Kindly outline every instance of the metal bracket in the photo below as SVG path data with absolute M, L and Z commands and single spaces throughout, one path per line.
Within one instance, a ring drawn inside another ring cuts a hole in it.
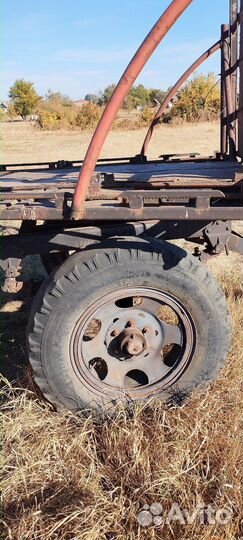
M 49 169 L 63 169 L 72 168 L 73 166 L 73 162 L 66 160 L 60 160 L 56 162 L 50 162 L 49 165 Z
M 150 205 L 159 205 L 177 203 L 185 204 L 194 201 L 195 207 L 203 210 L 210 208 L 210 198 L 225 198 L 225 194 L 220 190 L 186 189 L 176 189 L 164 190 L 162 189 L 158 191 L 154 190 L 126 191 L 120 194 L 118 200 L 127 205 L 132 209 L 142 209 L 145 204 Z
M 204 231 L 204 235 L 206 240 L 209 245 L 210 250 L 213 250 L 214 254 L 221 254 L 225 249 L 227 253 L 229 249 L 228 245 L 231 235 L 231 222 L 229 221 L 223 222 L 225 221 L 216 221 L 207 226 L 207 227 Z
M 88 194 L 88 198 L 90 199 L 94 199 L 100 195 L 101 195 L 101 186 L 103 179 L 103 178 L 102 174 L 98 173 L 97 173 L 92 176 L 91 181 L 89 187 Z
M 23 284 L 23 282 L 17 280 L 16 278 L 18 278 L 20 274 L 21 266 L 21 262 L 22 260 L 18 258 L 9 258 L 2 261 L 1 265 L 4 271 L 5 277 L 5 279 L 1 289 L 3 292 L 12 293 L 16 293 L 22 288 Z

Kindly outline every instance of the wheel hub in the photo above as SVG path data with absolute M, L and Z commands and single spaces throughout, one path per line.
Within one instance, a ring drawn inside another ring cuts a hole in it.
M 154 315 L 150 314 L 138 309 L 134 309 L 132 310 L 126 310 L 126 314 L 125 316 L 118 313 L 119 317 L 116 317 L 106 333 L 105 342 L 108 352 L 117 358 L 122 362 L 141 355 L 148 354 L 153 350 L 161 348 L 163 338 L 160 326 Z
M 145 338 L 142 332 L 139 328 L 133 327 L 125 330 L 124 330 L 121 342 L 121 351 L 126 351 L 129 356 L 136 356 L 142 353 L 147 347 L 147 343 Z
M 115 396 L 127 394 L 135 397 L 142 393 L 151 393 L 151 386 L 159 389 L 163 385 L 169 385 L 174 380 L 190 359 L 193 344 L 191 323 L 185 310 L 177 301 L 167 293 L 145 287 L 138 287 L 129 289 L 122 289 L 109 293 L 92 304 L 82 316 L 78 323 L 74 338 L 74 357 L 78 369 L 95 390 L 101 394 L 108 392 Z M 159 313 L 169 308 L 176 317 L 176 322 L 169 317 Z M 93 328 L 93 335 L 90 331 L 90 324 Z

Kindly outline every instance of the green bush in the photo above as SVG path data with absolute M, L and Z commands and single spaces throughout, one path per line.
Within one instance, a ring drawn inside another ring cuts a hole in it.
M 170 111 L 162 121 L 167 121 L 181 120 L 190 122 L 202 120 L 211 120 L 218 117 L 220 110 L 220 89 L 218 83 L 217 85 L 218 80 L 215 74 L 211 73 L 207 75 L 200 75 L 196 76 L 190 81 L 179 91 L 172 107 Z
M 91 102 L 88 103 L 83 105 L 80 109 L 76 116 L 75 123 L 75 125 L 83 130 L 92 128 L 96 127 L 97 124 L 101 116 L 102 111 L 100 107 L 95 103 Z
M 37 123 L 40 128 L 47 130 L 74 129 L 74 128 L 91 129 L 95 127 L 101 115 L 102 110 L 99 106 L 91 102 L 84 105 L 80 108 L 77 107 L 71 103 L 65 103 L 56 99 L 42 102 L 38 110 L 38 118 Z
M 38 111 L 38 118 L 37 123 L 42 129 L 51 130 L 68 129 L 72 128 L 75 124 L 76 116 L 76 112 L 74 106 L 64 106 L 59 103 L 51 103 L 43 102 Z
M 171 123 L 181 123 L 185 121 L 212 120 L 218 117 L 220 109 L 220 91 L 217 78 L 214 74 L 210 73 L 207 75 L 200 75 L 196 76 L 185 85 L 178 93 L 171 109 L 167 109 L 162 119 L 162 122 Z M 95 128 L 102 114 L 103 107 L 92 101 L 90 101 L 81 107 L 77 107 L 68 97 L 56 92 L 49 92 L 45 100 L 39 101 L 38 112 L 38 125 L 43 129 L 49 130 L 70 129 L 77 129 L 86 130 Z M 113 129 L 130 130 L 149 126 L 155 114 L 155 109 L 148 100 L 144 86 L 140 85 L 134 88 L 130 93 L 133 101 L 140 95 L 140 102 L 143 98 L 144 103 L 148 102 L 140 113 L 136 111 L 136 113 L 118 116 L 113 124 Z M 112 91 L 112 87 L 107 87 L 107 94 Z M 154 90 L 154 95 L 158 95 L 159 90 Z M 161 91 L 160 99 L 162 100 L 163 96 Z
M 143 111 L 141 112 L 139 120 L 139 126 L 142 127 L 146 127 L 150 125 L 155 115 L 155 109 L 151 107 L 145 107 Z

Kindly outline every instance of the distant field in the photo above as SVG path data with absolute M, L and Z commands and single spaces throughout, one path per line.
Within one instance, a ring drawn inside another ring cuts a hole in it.
M 2 153 L 1 162 L 10 163 L 24 161 L 52 161 L 64 159 L 82 159 L 92 136 L 92 132 L 72 131 L 60 131 L 56 132 L 42 131 L 30 123 L 25 122 L 1 123 L 1 139 Z M 219 150 L 219 126 L 217 122 L 209 122 L 211 123 L 189 124 L 175 127 L 164 125 L 157 128 L 152 139 L 149 156 L 154 158 L 164 153 L 175 153 L 198 152 L 204 155 L 213 154 L 215 150 Z M 145 135 L 146 129 L 130 131 L 121 131 L 116 130 L 111 132 L 102 151 L 102 157 L 118 157 L 136 155 L 140 150 Z

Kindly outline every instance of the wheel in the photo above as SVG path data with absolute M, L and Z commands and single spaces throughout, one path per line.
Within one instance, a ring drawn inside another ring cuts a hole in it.
M 224 295 L 208 270 L 192 256 L 176 246 L 155 240 L 142 241 L 128 239 L 112 241 L 113 245 L 72 255 L 47 281 L 46 287 L 42 286 L 35 300 L 30 319 L 28 333 L 29 356 L 36 382 L 46 398 L 58 407 L 63 406 L 73 410 L 88 408 L 107 409 L 113 407 L 119 401 L 131 402 L 157 396 L 164 400 L 188 394 L 196 385 L 214 378 L 223 364 L 230 346 L 231 324 Z

